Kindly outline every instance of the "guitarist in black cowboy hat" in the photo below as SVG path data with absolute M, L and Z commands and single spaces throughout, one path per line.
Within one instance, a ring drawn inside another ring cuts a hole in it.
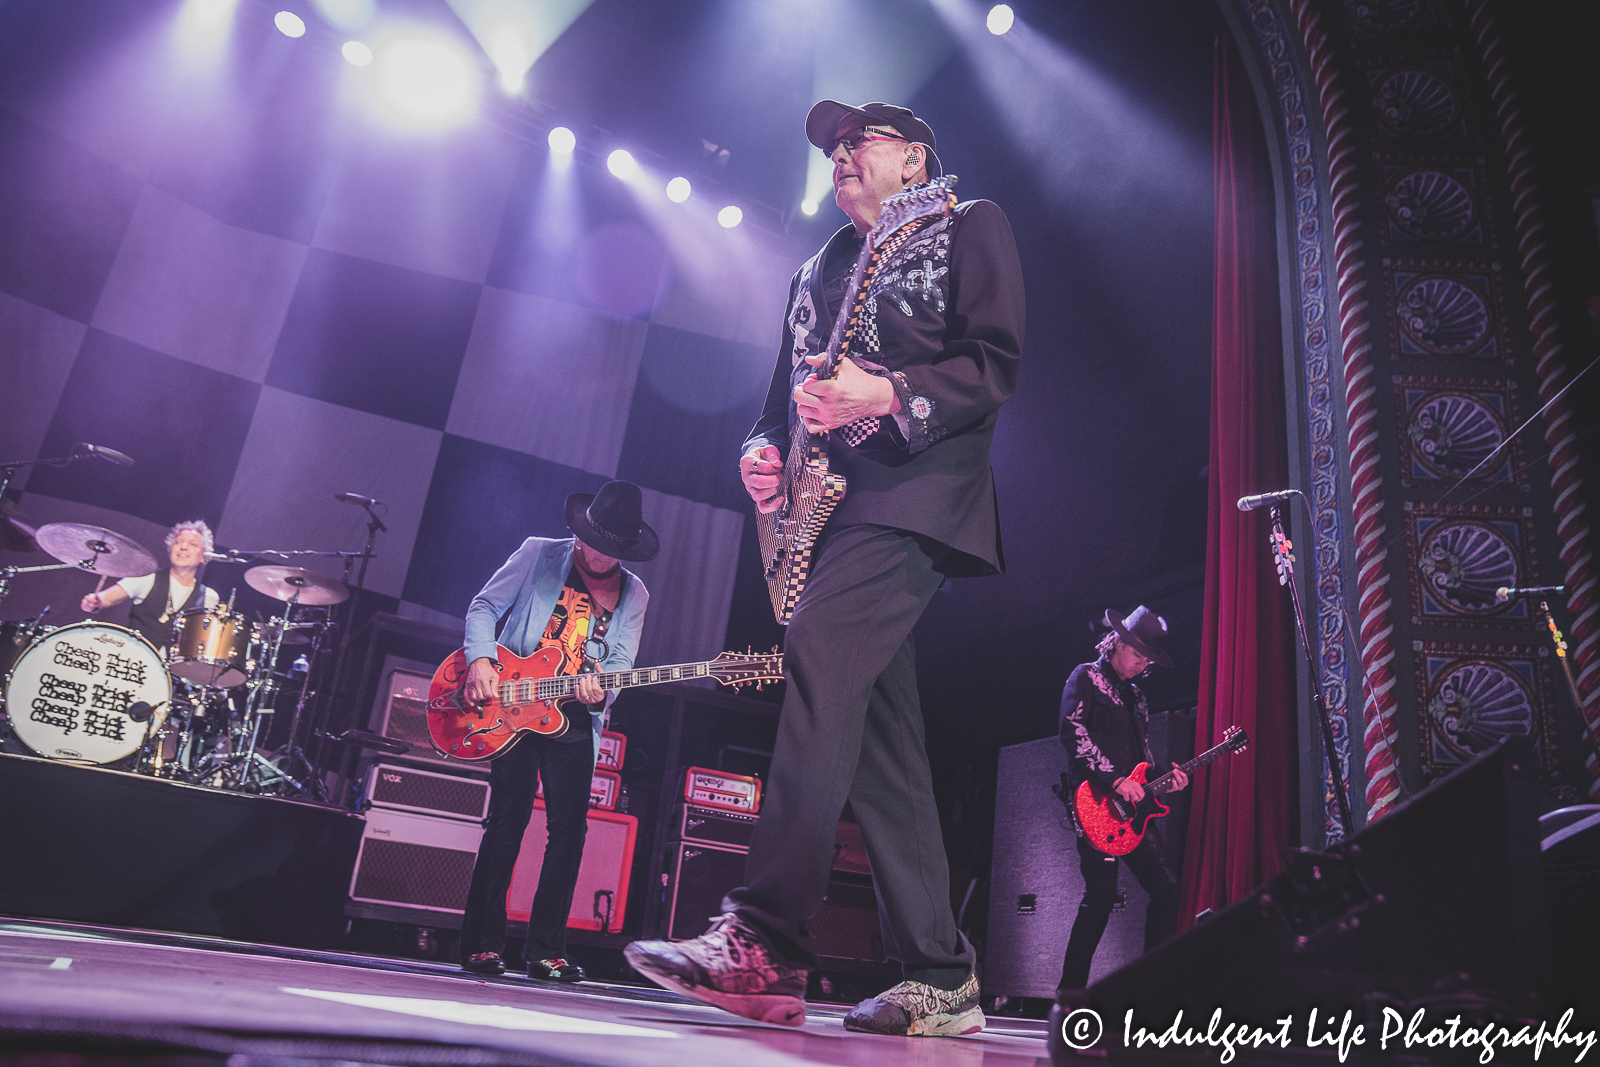
M 572 494 L 565 503 L 566 521 L 574 536 L 564 539 L 528 537 L 474 598 L 466 615 L 467 701 L 488 702 L 498 685 L 496 622 L 505 618 L 497 643 L 521 657 L 551 646 L 561 649 L 563 675 L 631 670 L 649 597 L 644 584 L 619 561 L 650 561 L 660 549 L 656 532 L 642 520 L 642 491 L 633 483 L 612 480 L 593 494 Z M 463 970 L 494 975 L 503 972 L 507 891 L 542 778 L 549 836 L 528 925 L 525 956 L 529 977 L 561 982 L 581 982 L 585 972 L 565 959 L 566 929 L 586 838 L 588 800 L 607 695 L 592 678 L 581 678 L 574 694 L 590 710 L 558 737 L 527 733 L 492 762 L 490 805 L 469 888 L 460 940 Z
M 1104 621 L 1110 629 L 1095 648 L 1101 655 L 1096 661 L 1079 665 L 1070 675 L 1063 691 L 1059 735 L 1068 757 L 1068 779 L 1074 791 L 1084 780 L 1136 803 L 1145 797 L 1143 785 L 1128 777 L 1139 762 L 1154 763 L 1148 743 L 1148 709 L 1145 696 L 1132 681 L 1154 663 L 1170 668 L 1173 662 L 1165 649 L 1167 622 L 1141 605 L 1125 618 L 1108 609 Z M 1060 990 L 1080 990 L 1086 987 L 1093 958 L 1113 908 L 1117 891 L 1118 857 L 1097 850 L 1079 828 L 1077 846 L 1085 888 L 1065 954 Z M 1144 931 L 1146 951 L 1175 934 L 1180 890 L 1165 860 L 1157 833 L 1149 833 L 1124 859 L 1149 897 Z M 1174 764 L 1174 785 L 1178 790 L 1188 786 L 1188 776 Z

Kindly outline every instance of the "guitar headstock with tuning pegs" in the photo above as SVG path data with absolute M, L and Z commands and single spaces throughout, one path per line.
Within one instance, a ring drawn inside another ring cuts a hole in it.
M 752 683 L 759 688 L 766 683 L 783 680 L 783 655 L 775 649 L 771 653 L 757 654 L 748 650 L 744 653 L 725 651 L 707 664 L 707 673 L 720 683 L 735 688 Z

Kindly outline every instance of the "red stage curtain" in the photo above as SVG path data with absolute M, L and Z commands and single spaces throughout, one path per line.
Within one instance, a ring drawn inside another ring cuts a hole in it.
M 1187 926 L 1197 911 L 1225 907 L 1280 870 L 1282 853 L 1296 836 L 1296 739 L 1293 679 L 1296 648 L 1287 591 L 1279 586 L 1267 541 L 1269 525 L 1266 508 L 1244 514 L 1235 507 L 1239 496 L 1288 487 L 1285 397 L 1277 279 L 1273 185 L 1259 110 L 1231 36 L 1219 31 L 1215 52 L 1214 103 L 1215 241 L 1212 402 L 1206 577 L 1196 751 L 1214 746 L 1230 724 L 1244 727 L 1253 742 L 1244 754 L 1225 756 L 1196 775 L 1188 832 L 1180 925 Z M 1304 546 L 1295 546 L 1298 560 L 1310 557 Z

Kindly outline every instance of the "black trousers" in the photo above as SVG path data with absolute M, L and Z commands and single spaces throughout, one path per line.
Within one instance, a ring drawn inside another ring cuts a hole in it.
M 948 549 L 902 530 L 856 524 L 829 531 L 789 625 L 785 642 L 786 693 L 762 810 L 746 864 L 746 885 L 729 893 L 723 906 L 767 934 L 775 949 L 797 966 L 817 967 L 808 927 L 822 905 L 832 864 L 838 819 L 848 798 L 859 824 L 872 868 L 887 956 L 901 961 L 906 978 L 946 988 L 957 988 L 974 968 L 975 951 L 956 926 L 949 899 L 949 872 L 926 752 L 911 630 L 944 579 L 938 565 Z
M 594 764 L 593 743 L 585 732 L 585 740 L 574 742 L 554 741 L 539 735 L 526 735 L 491 763 L 491 791 L 489 811 L 474 868 L 463 920 L 460 945 L 463 962 L 474 953 L 493 952 L 505 954 L 506 898 L 514 867 L 533 808 L 536 790 L 543 777 L 548 836 L 537 889 L 532 903 L 524 957 L 528 961 L 565 957 L 566 928 L 586 839 L 588 802 Z
M 1072 928 L 1064 960 L 1060 989 L 1081 990 L 1087 986 L 1092 960 L 1114 907 L 1118 885 L 1118 858 L 1099 852 L 1084 836 L 1078 835 L 1077 844 L 1085 892 Z M 1178 886 L 1166 863 L 1157 830 L 1152 829 L 1132 852 L 1123 858 L 1148 896 L 1143 947 L 1147 951 L 1175 934 L 1179 902 Z

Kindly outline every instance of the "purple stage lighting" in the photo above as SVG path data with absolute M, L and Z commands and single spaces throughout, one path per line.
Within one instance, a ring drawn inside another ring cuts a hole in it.
M 620 179 L 626 180 L 634 176 L 638 170 L 637 163 L 630 153 L 623 149 L 619 149 L 612 152 L 607 159 L 607 166 L 611 173 Z
M 357 67 L 366 67 L 372 63 L 374 57 L 371 48 L 361 41 L 352 40 L 345 43 L 342 47 L 341 52 L 346 61 Z
M 717 220 L 723 228 L 731 229 L 738 226 L 742 221 L 743 213 L 739 207 L 731 205 L 719 210 Z
M 807 198 L 802 200 L 800 206 L 801 212 L 807 216 L 812 216 L 816 215 L 819 209 L 819 204 L 815 199 Z
M 1005 34 L 1013 27 L 1015 20 L 1015 15 L 1013 10 L 1009 5 L 1001 3 L 991 8 L 986 19 L 986 26 L 990 33 L 997 36 Z
M 472 61 L 454 41 L 442 36 L 401 38 L 382 47 L 379 56 L 384 91 L 394 106 L 410 119 L 436 125 L 464 119 L 474 110 L 480 79 Z
M 675 203 L 683 203 L 690 197 L 692 190 L 690 182 L 682 176 L 671 179 L 666 186 L 666 194 L 669 200 Z
M 284 10 L 276 13 L 274 17 L 274 23 L 278 30 L 288 37 L 297 39 L 306 33 L 306 24 L 300 16 L 290 11 Z
M 574 152 L 576 145 L 576 138 L 574 132 L 565 127 L 559 126 L 552 129 L 548 136 L 548 143 L 552 151 L 560 155 L 569 155 Z

